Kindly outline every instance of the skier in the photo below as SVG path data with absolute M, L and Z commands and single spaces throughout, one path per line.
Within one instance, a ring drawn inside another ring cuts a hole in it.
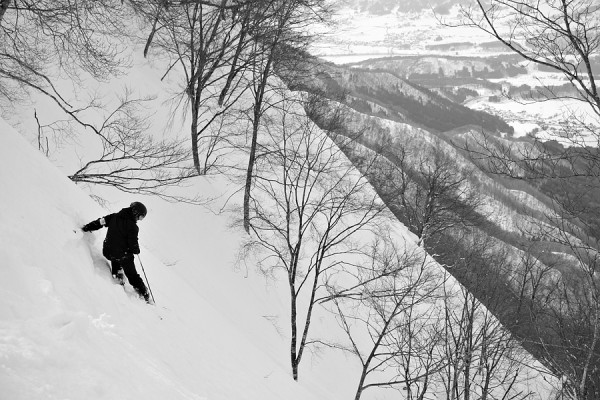
M 150 303 L 149 293 L 144 282 L 136 270 L 134 262 L 134 254 L 139 254 L 140 250 L 138 240 L 138 235 L 139 229 L 136 222 L 143 220 L 147 213 L 146 207 L 141 202 L 132 202 L 130 206 L 121 210 L 117 213 L 110 214 L 86 224 L 82 228 L 83 232 L 88 232 L 97 230 L 107 226 L 107 233 L 103 245 L 103 254 L 111 263 L 112 275 L 120 284 L 124 285 L 123 273 L 139 295 L 144 298 L 146 302 Z

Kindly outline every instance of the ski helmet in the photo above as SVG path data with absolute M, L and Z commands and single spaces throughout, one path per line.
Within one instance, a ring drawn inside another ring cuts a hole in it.
M 131 211 L 132 209 L 133 214 L 136 218 L 137 219 L 142 219 L 146 216 L 147 212 L 147 210 L 145 206 L 140 202 L 132 202 L 130 205 Z

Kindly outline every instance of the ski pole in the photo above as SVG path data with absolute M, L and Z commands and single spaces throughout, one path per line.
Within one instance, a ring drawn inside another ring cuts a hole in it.
M 155 304 L 156 303 L 152 292 L 150 287 L 149 282 L 144 269 L 144 268 L 140 257 L 138 253 L 138 260 L 140 264 L 142 270 L 147 284 L 148 285 L 148 289 L 152 298 L 152 300 Z

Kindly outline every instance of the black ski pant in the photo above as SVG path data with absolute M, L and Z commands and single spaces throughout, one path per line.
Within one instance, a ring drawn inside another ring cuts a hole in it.
M 142 296 L 146 295 L 147 291 L 146 285 L 138 273 L 135 267 L 134 259 L 133 255 L 127 255 L 119 259 L 111 259 L 112 274 L 116 275 L 121 268 L 133 288 Z

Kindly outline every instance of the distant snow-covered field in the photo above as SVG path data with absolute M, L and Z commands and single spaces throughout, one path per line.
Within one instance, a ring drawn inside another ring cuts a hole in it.
M 417 55 L 442 56 L 488 57 L 512 53 L 487 49 L 478 45 L 496 41 L 492 37 L 480 30 L 473 28 L 451 26 L 459 21 L 458 10 L 455 6 L 448 15 L 436 16 L 432 10 L 425 10 L 421 13 L 374 15 L 349 9 L 342 10 L 337 19 L 338 27 L 336 31 L 327 35 L 313 46 L 312 52 L 324 60 L 338 64 L 350 64 L 370 59 L 394 56 L 413 56 Z M 503 117 L 514 129 L 514 136 L 535 135 L 542 139 L 552 139 L 563 136 L 564 125 L 575 119 L 582 121 L 591 126 L 598 126 L 600 122 L 597 117 L 586 103 L 572 99 L 549 100 L 541 102 L 519 101 L 502 96 L 485 88 L 480 88 L 478 97 L 464 104 L 472 109 L 485 111 Z M 529 74 L 489 80 L 494 83 L 505 84 L 515 87 L 526 85 L 535 88 L 546 86 L 560 86 L 568 83 L 560 73 L 542 72 L 538 70 L 536 65 L 523 61 L 522 65 L 527 68 Z M 588 145 L 597 145 L 596 140 L 588 135 L 584 139 Z M 489 101 L 489 96 L 499 95 L 501 101 Z
M 450 14 L 445 16 L 437 16 L 430 10 L 425 10 L 420 13 L 393 13 L 385 15 L 374 15 L 366 13 L 360 13 L 349 9 L 341 10 L 336 20 L 338 25 L 335 33 L 325 35 L 321 41 L 315 44 L 312 53 L 328 61 L 340 64 L 360 61 L 372 58 L 402 55 L 435 54 L 443 55 L 456 54 L 474 56 L 482 56 L 482 50 L 477 45 L 493 41 L 481 31 L 466 27 L 453 27 L 442 24 L 438 18 L 449 24 L 456 23 L 458 19 L 457 10 L 455 7 Z M 450 52 L 442 50 L 433 50 L 427 46 L 458 45 L 471 42 L 475 46 L 469 49 L 454 50 Z M 484 55 L 501 54 L 497 51 L 487 51 Z
M 506 98 L 498 102 L 490 102 L 486 97 L 473 100 L 466 105 L 473 109 L 485 111 L 502 117 L 515 129 L 514 136 L 519 137 L 534 134 L 541 139 L 555 139 L 562 136 L 565 125 L 571 120 L 575 119 L 584 121 L 592 126 L 597 126 L 598 123 L 589 106 L 584 102 L 572 99 L 557 99 L 540 102 L 519 101 Z M 597 145 L 595 139 L 591 138 L 587 141 L 587 145 Z

